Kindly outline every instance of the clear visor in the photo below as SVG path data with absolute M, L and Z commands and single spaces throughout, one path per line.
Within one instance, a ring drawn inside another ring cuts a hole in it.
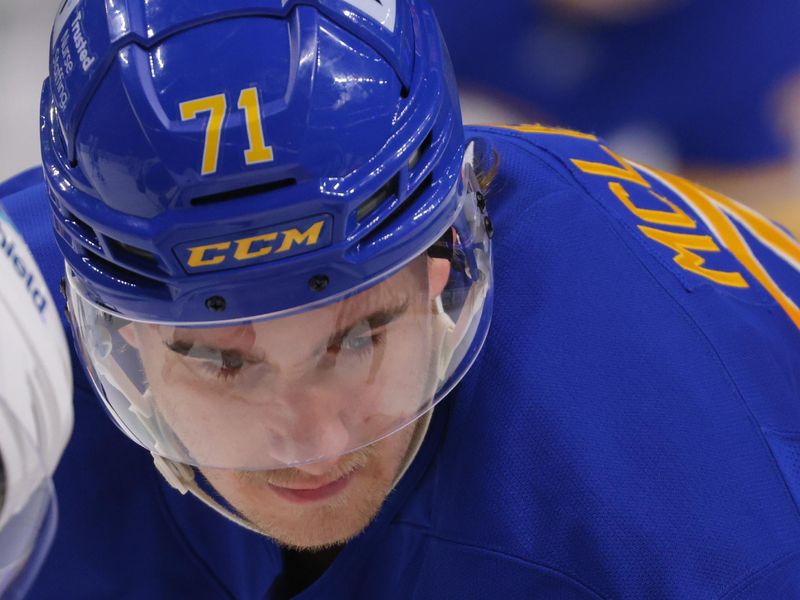
M 234 323 L 184 325 L 133 321 L 111 313 L 87 301 L 70 277 L 69 309 L 77 337 L 97 389 L 114 419 L 131 438 L 161 457 L 194 466 L 248 470 L 269 470 L 334 459 L 380 440 L 415 420 L 442 398 L 463 375 L 483 342 L 488 324 L 487 301 L 491 286 L 490 251 L 481 212 L 476 208 L 474 194 L 468 194 L 455 223 L 430 250 L 361 292 L 324 306 L 289 315 L 265 315 Z

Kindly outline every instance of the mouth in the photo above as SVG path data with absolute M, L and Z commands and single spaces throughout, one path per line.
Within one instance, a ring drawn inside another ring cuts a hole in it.
M 344 490 L 348 485 L 357 471 L 353 471 L 333 481 L 319 485 L 312 484 L 305 486 L 299 485 L 295 487 L 284 487 L 271 484 L 267 484 L 270 489 L 277 495 L 282 498 L 291 502 L 300 504 L 320 501 L 331 498 Z

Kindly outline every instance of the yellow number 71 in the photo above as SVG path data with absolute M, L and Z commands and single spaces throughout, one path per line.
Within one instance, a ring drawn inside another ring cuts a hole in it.
M 209 112 L 209 117 L 206 127 L 204 147 L 201 169 L 201 175 L 214 174 L 217 170 L 222 128 L 227 113 L 227 103 L 225 94 L 218 94 L 181 102 L 179 106 L 182 121 L 196 119 L 200 113 Z M 244 111 L 249 144 L 249 148 L 244 151 L 245 164 L 250 165 L 273 161 L 272 147 L 266 145 L 260 112 L 260 107 L 257 88 L 251 87 L 241 90 L 238 101 L 238 108 Z

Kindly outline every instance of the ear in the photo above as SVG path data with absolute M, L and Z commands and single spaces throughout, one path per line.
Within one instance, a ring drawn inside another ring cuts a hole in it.
M 135 323 L 130 323 L 118 329 L 118 333 L 124 340 L 128 345 L 134 348 L 139 349 L 139 343 L 138 336 Z
M 432 299 L 439 297 L 442 293 L 448 281 L 450 272 L 451 265 L 449 260 L 440 258 L 429 258 L 427 260 L 429 297 Z

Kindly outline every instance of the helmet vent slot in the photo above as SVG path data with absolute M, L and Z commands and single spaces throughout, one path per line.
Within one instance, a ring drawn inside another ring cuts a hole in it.
M 419 199 L 431 186 L 433 182 L 433 173 L 429 173 L 420 183 L 409 196 L 406 200 L 404 204 L 409 205 L 409 206 L 415 204 Z
M 155 292 L 163 298 L 168 300 L 169 296 L 167 288 L 159 281 L 124 268 L 107 260 L 99 255 L 87 250 L 84 252 L 83 261 L 94 270 L 102 273 L 111 279 L 118 281 L 123 281 L 136 287 L 145 288 L 151 292 Z
M 202 206 L 247 198 L 269 193 L 295 185 L 298 182 L 293 178 L 288 178 L 280 180 L 221 193 L 192 198 L 190 202 L 191 206 Z
M 377 208 L 385 202 L 389 197 L 397 195 L 399 178 L 396 174 L 390 181 L 383 186 L 367 200 L 359 206 L 356 213 L 356 217 L 358 221 L 362 220 L 373 212 Z
M 431 172 L 404 201 L 394 209 L 392 213 L 388 216 L 373 230 L 360 241 L 359 246 L 363 247 L 371 244 L 384 235 L 392 230 L 394 223 L 402 218 L 408 218 L 408 213 L 419 201 L 425 193 L 429 190 L 433 183 L 433 175 Z
M 63 211 L 64 215 L 63 223 L 70 230 L 85 244 L 98 251 L 102 251 L 97 234 L 92 227 L 68 211 Z
M 143 270 L 162 270 L 158 259 L 154 254 L 146 250 L 133 246 L 129 245 L 113 239 L 107 238 L 108 245 L 114 256 L 118 259 Z
M 425 155 L 432 145 L 433 131 L 430 131 L 423 140 L 419 147 L 414 152 L 408 161 L 408 166 L 409 170 L 413 170 L 419 163 L 421 158 Z

